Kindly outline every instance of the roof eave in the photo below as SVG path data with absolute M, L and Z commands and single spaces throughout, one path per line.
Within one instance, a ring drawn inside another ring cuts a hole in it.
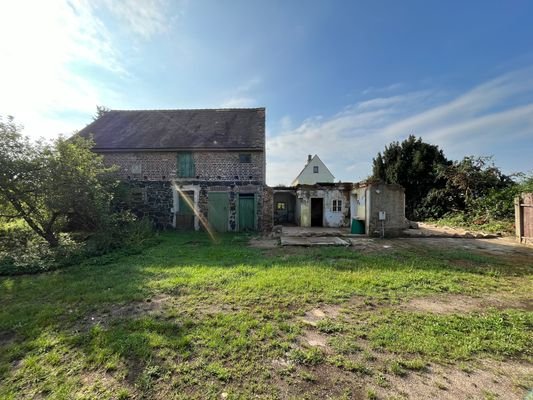
M 166 152 L 189 151 L 221 151 L 219 152 L 235 151 L 244 152 L 242 151 L 259 152 L 264 152 L 264 147 L 226 147 L 220 148 L 198 147 L 184 147 L 162 148 L 103 148 L 93 147 L 92 150 L 96 152 L 108 153 L 113 152 Z

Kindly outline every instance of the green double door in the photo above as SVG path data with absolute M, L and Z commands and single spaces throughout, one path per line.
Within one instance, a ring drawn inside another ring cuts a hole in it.
M 228 232 L 229 205 L 229 194 L 226 192 L 210 192 L 208 195 L 208 220 L 211 227 L 218 232 Z M 250 231 L 255 230 L 255 216 L 256 212 L 255 207 L 255 196 L 252 194 L 240 194 L 237 199 L 238 227 L 237 227 L 239 231 Z

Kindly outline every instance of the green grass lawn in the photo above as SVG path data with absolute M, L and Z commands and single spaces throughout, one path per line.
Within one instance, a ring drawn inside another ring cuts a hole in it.
M 365 253 L 343 248 L 277 249 L 261 250 L 247 246 L 248 236 L 222 235 L 220 243 L 212 243 L 205 234 L 161 234 L 161 243 L 137 255 L 96 259 L 83 265 L 40 275 L 0 278 L 0 399 L 38 398 L 67 399 L 117 398 L 273 398 L 371 398 L 376 394 L 367 382 L 382 382 L 386 377 L 424 369 L 427 363 L 458 365 L 488 358 L 531 362 L 533 358 L 533 312 L 519 307 L 490 307 L 466 313 L 429 313 L 401 307 L 410 299 L 436 295 L 500 296 L 510 300 L 524 300 L 531 296 L 533 264 L 453 249 L 433 250 L 425 247 Z M 311 324 L 304 317 L 311 309 L 328 306 L 336 312 Z M 327 339 L 324 346 L 307 345 L 303 339 L 310 331 Z

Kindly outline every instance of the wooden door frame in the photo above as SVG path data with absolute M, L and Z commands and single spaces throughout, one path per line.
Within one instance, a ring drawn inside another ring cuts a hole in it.
M 256 231 L 258 222 L 257 219 L 257 193 L 238 193 L 237 197 L 236 212 L 236 223 L 237 231 L 241 233 L 240 226 L 240 201 L 241 195 L 246 195 L 251 198 L 253 194 L 254 204 L 253 202 L 254 208 L 254 231 Z

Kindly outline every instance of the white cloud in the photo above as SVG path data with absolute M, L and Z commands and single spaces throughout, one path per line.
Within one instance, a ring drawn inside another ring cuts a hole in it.
M 113 104 L 120 98 L 119 94 L 108 88 L 101 82 L 81 72 L 83 68 L 98 68 L 112 75 L 117 82 L 129 76 L 121 54 L 114 44 L 113 34 L 104 23 L 99 13 L 105 6 L 135 34 L 146 37 L 162 31 L 164 12 L 158 9 L 159 1 L 143 2 L 121 2 L 78 0 L 52 0 L 46 1 L 10 0 L 0 3 L 0 13 L 2 20 L 0 27 L 0 52 L 2 59 L 0 66 L 0 114 L 10 114 L 15 116 L 18 122 L 23 124 L 27 133 L 33 136 L 53 136 L 59 133 L 68 133 L 88 122 L 97 104 Z M 143 17 L 147 19 L 144 31 L 140 31 Z
M 501 146 L 519 146 L 518 140 L 533 139 L 533 68 L 508 73 L 480 85 L 455 98 L 442 103 L 441 95 L 438 90 L 414 92 L 391 96 L 383 96 L 357 103 L 328 118 L 319 117 L 309 118 L 293 129 L 287 129 L 267 139 L 267 177 L 270 184 L 289 183 L 304 165 L 307 154 L 318 154 L 335 176 L 345 181 L 360 180 L 371 174 L 372 158 L 392 141 L 405 139 L 410 133 L 421 137 L 426 141 L 440 146 L 448 157 L 457 159 L 469 154 L 482 155 L 497 154 Z M 531 169 L 530 165 L 519 165 L 508 160 L 503 169 Z M 522 162 L 530 163 L 531 155 L 524 152 Z
M 129 30 L 145 38 L 149 38 L 157 34 L 163 33 L 169 30 L 172 19 L 169 18 L 166 12 L 168 0 L 119 0 L 101 0 L 102 4 L 120 21 L 126 24 Z
M 251 93 L 262 83 L 262 79 L 258 75 L 245 81 L 235 88 L 232 94 L 225 99 L 220 102 L 220 107 L 225 108 L 253 107 L 258 106 L 257 98 Z
M 227 99 L 221 103 L 220 107 L 223 108 L 235 108 L 252 107 L 256 105 L 256 101 L 254 98 L 245 96 L 240 96 L 236 97 L 232 97 Z

